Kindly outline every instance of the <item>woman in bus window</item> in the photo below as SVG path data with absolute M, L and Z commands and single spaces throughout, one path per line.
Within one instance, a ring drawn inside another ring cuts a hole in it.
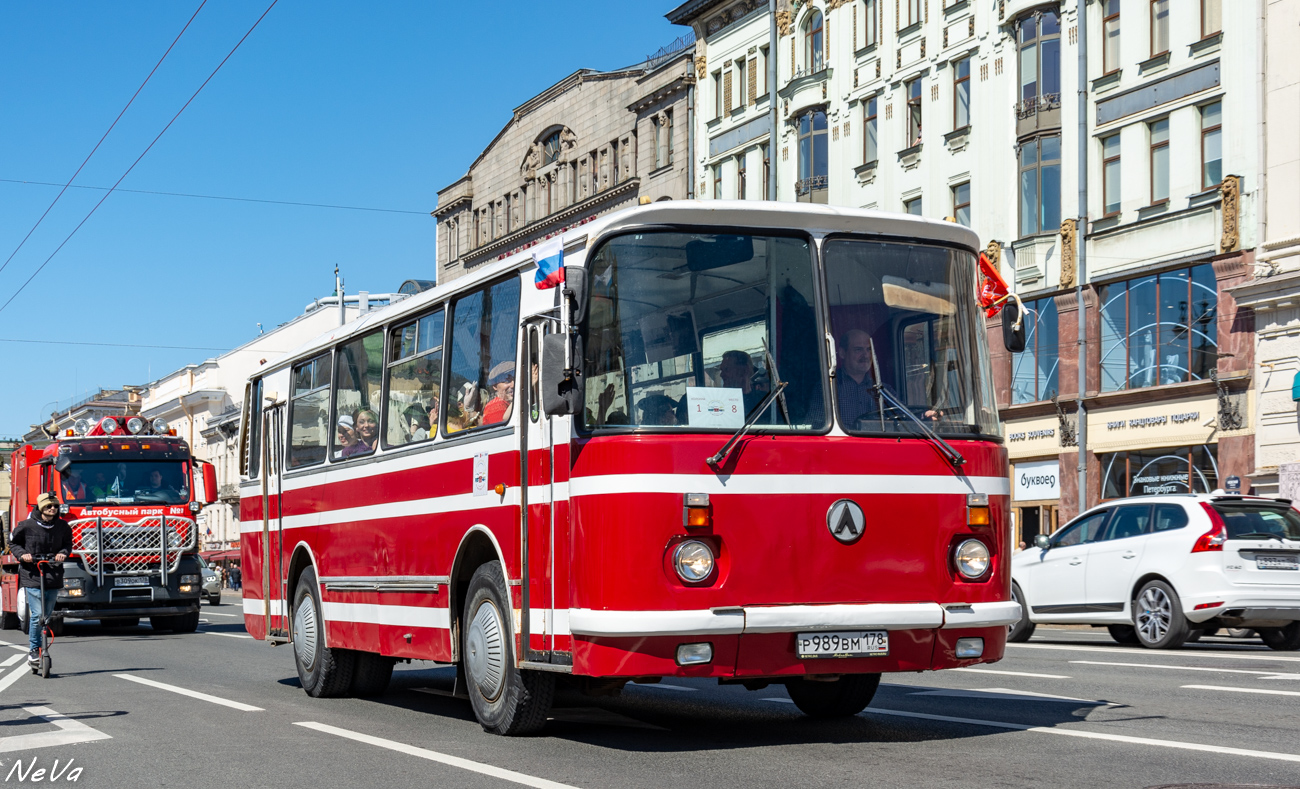
M 339 458 L 346 458 L 367 452 L 366 447 L 359 442 L 353 417 L 345 414 L 339 418 L 337 428 L 337 449 Z
M 359 409 L 354 416 L 359 443 L 364 446 L 363 451 L 368 452 L 373 450 L 377 444 L 378 428 L 378 417 L 374 412 L 368 409 Z

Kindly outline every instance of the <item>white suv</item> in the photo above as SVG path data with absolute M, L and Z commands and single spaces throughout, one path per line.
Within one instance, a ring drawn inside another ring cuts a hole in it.
M 1087 511 L 1050 536 L 1039 535 L 1032 546 L 1012 557 L 1013 595 L 1026 615 L 1010 629 L 1010 641 L 1026 641 L 1042 623 L 1106 625 L 1116 641 L 1154 648 L 1174 648 L 1219 628 L 1254 628 L 1267 645 L 1280 651 L 1300 649 L 1300 516 L 1289 500 L 1217 494 L 1209 495 L 1160 495 L 1115 500 Z

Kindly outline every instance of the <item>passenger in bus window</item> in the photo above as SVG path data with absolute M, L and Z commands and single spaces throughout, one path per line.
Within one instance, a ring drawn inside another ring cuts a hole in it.
M 719 369 L 723 388 L 742 389 L 745 412 L 747 416 L 760 404 L 766 395 L 766 391 L 759 391 L 755 386 L 755 368 L 751 357 L 747 352 L 740 350 L 729 350 L 723 353 Z
M 467 422 L 467 415 L 465 411 L 458 400 L 453 400 L 448 403 L 447 416 L 446 431 L 448 435 L 464 430 L 471 426 Z
M 377 444 L 379 419 L 377 415 L 369 409 L 361 409 L 356 412 L 354 419 L 359 443 L 364 447 L 359 451 L 367 452 L 372 451 Z
M 514 398 L 515 378 L 515 364 L 511 361 L 504 361 L 492 368 L 488 384 L 492 387 L 492 397 L 484 407 L 483 412 L 482 424 L 487 425 L 500 423 L 506 421 L 509 417 Z
M 679 424 L 677 416 L 678 401 L 663 394 L 651 394 L 642 398 L 638 405 L 641 412 L 641 424 L 657 426 L 675 426 Z
M 112 494 L 111 487 L 107 479 L 105 472 L 101 470 L 95 471 L 93 480 L 90 489 L 91 495 L 95 501 L 104 499 Z
M 410 405 L 403 413 L 403 419 L 408 435 L 407 442 L 421 441 L 427 439 L 429 435 L 430 419 L 425 409 L 418 405 Z
M 366 448 L 359 442 L 353 417 L 345 414 L 339 417 L 337 428 L 337 443 L 338 457 L 346 458 L 367 452 Z

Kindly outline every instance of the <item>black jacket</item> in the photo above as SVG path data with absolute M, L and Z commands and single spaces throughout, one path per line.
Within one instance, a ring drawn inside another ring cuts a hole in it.
M 55 519 L 52 524 L 44 524 L 39 521 L 39 516 L 35 514 L 16 525 L 10 541 L 10 553 L 17 558 L 25 554 L 44 554 L 55 555 L 59 553 L 69 554 L 72 549 L 72 531 L 70 525 L 61 517 Z M 38 588 L 42 585 L 35 561 L 28 563 L 21 563 L 19 568 L 20 586 L 24 588 Z M 63 565 L 51 564 L 46 567 L 44 575 L 44 588 L 49 589 L 63 588 Z

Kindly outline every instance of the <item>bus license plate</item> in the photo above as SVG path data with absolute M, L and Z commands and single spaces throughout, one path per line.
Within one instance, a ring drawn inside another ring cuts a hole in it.
M 800 659 L 821 658 L 845 658 L 883 656 L 888 655 L 888 631 L 845 631 L 796 634 L 796 654 Z
M 148 577 L 143 576 L 129 577 L 119 577 L 115 578 L 115 586 L 148 586 L 150 582 Z
M 1257 569 L 1264 570 L 1300 570 L 1300 559 L 1294 556 L 1256 556 Z

